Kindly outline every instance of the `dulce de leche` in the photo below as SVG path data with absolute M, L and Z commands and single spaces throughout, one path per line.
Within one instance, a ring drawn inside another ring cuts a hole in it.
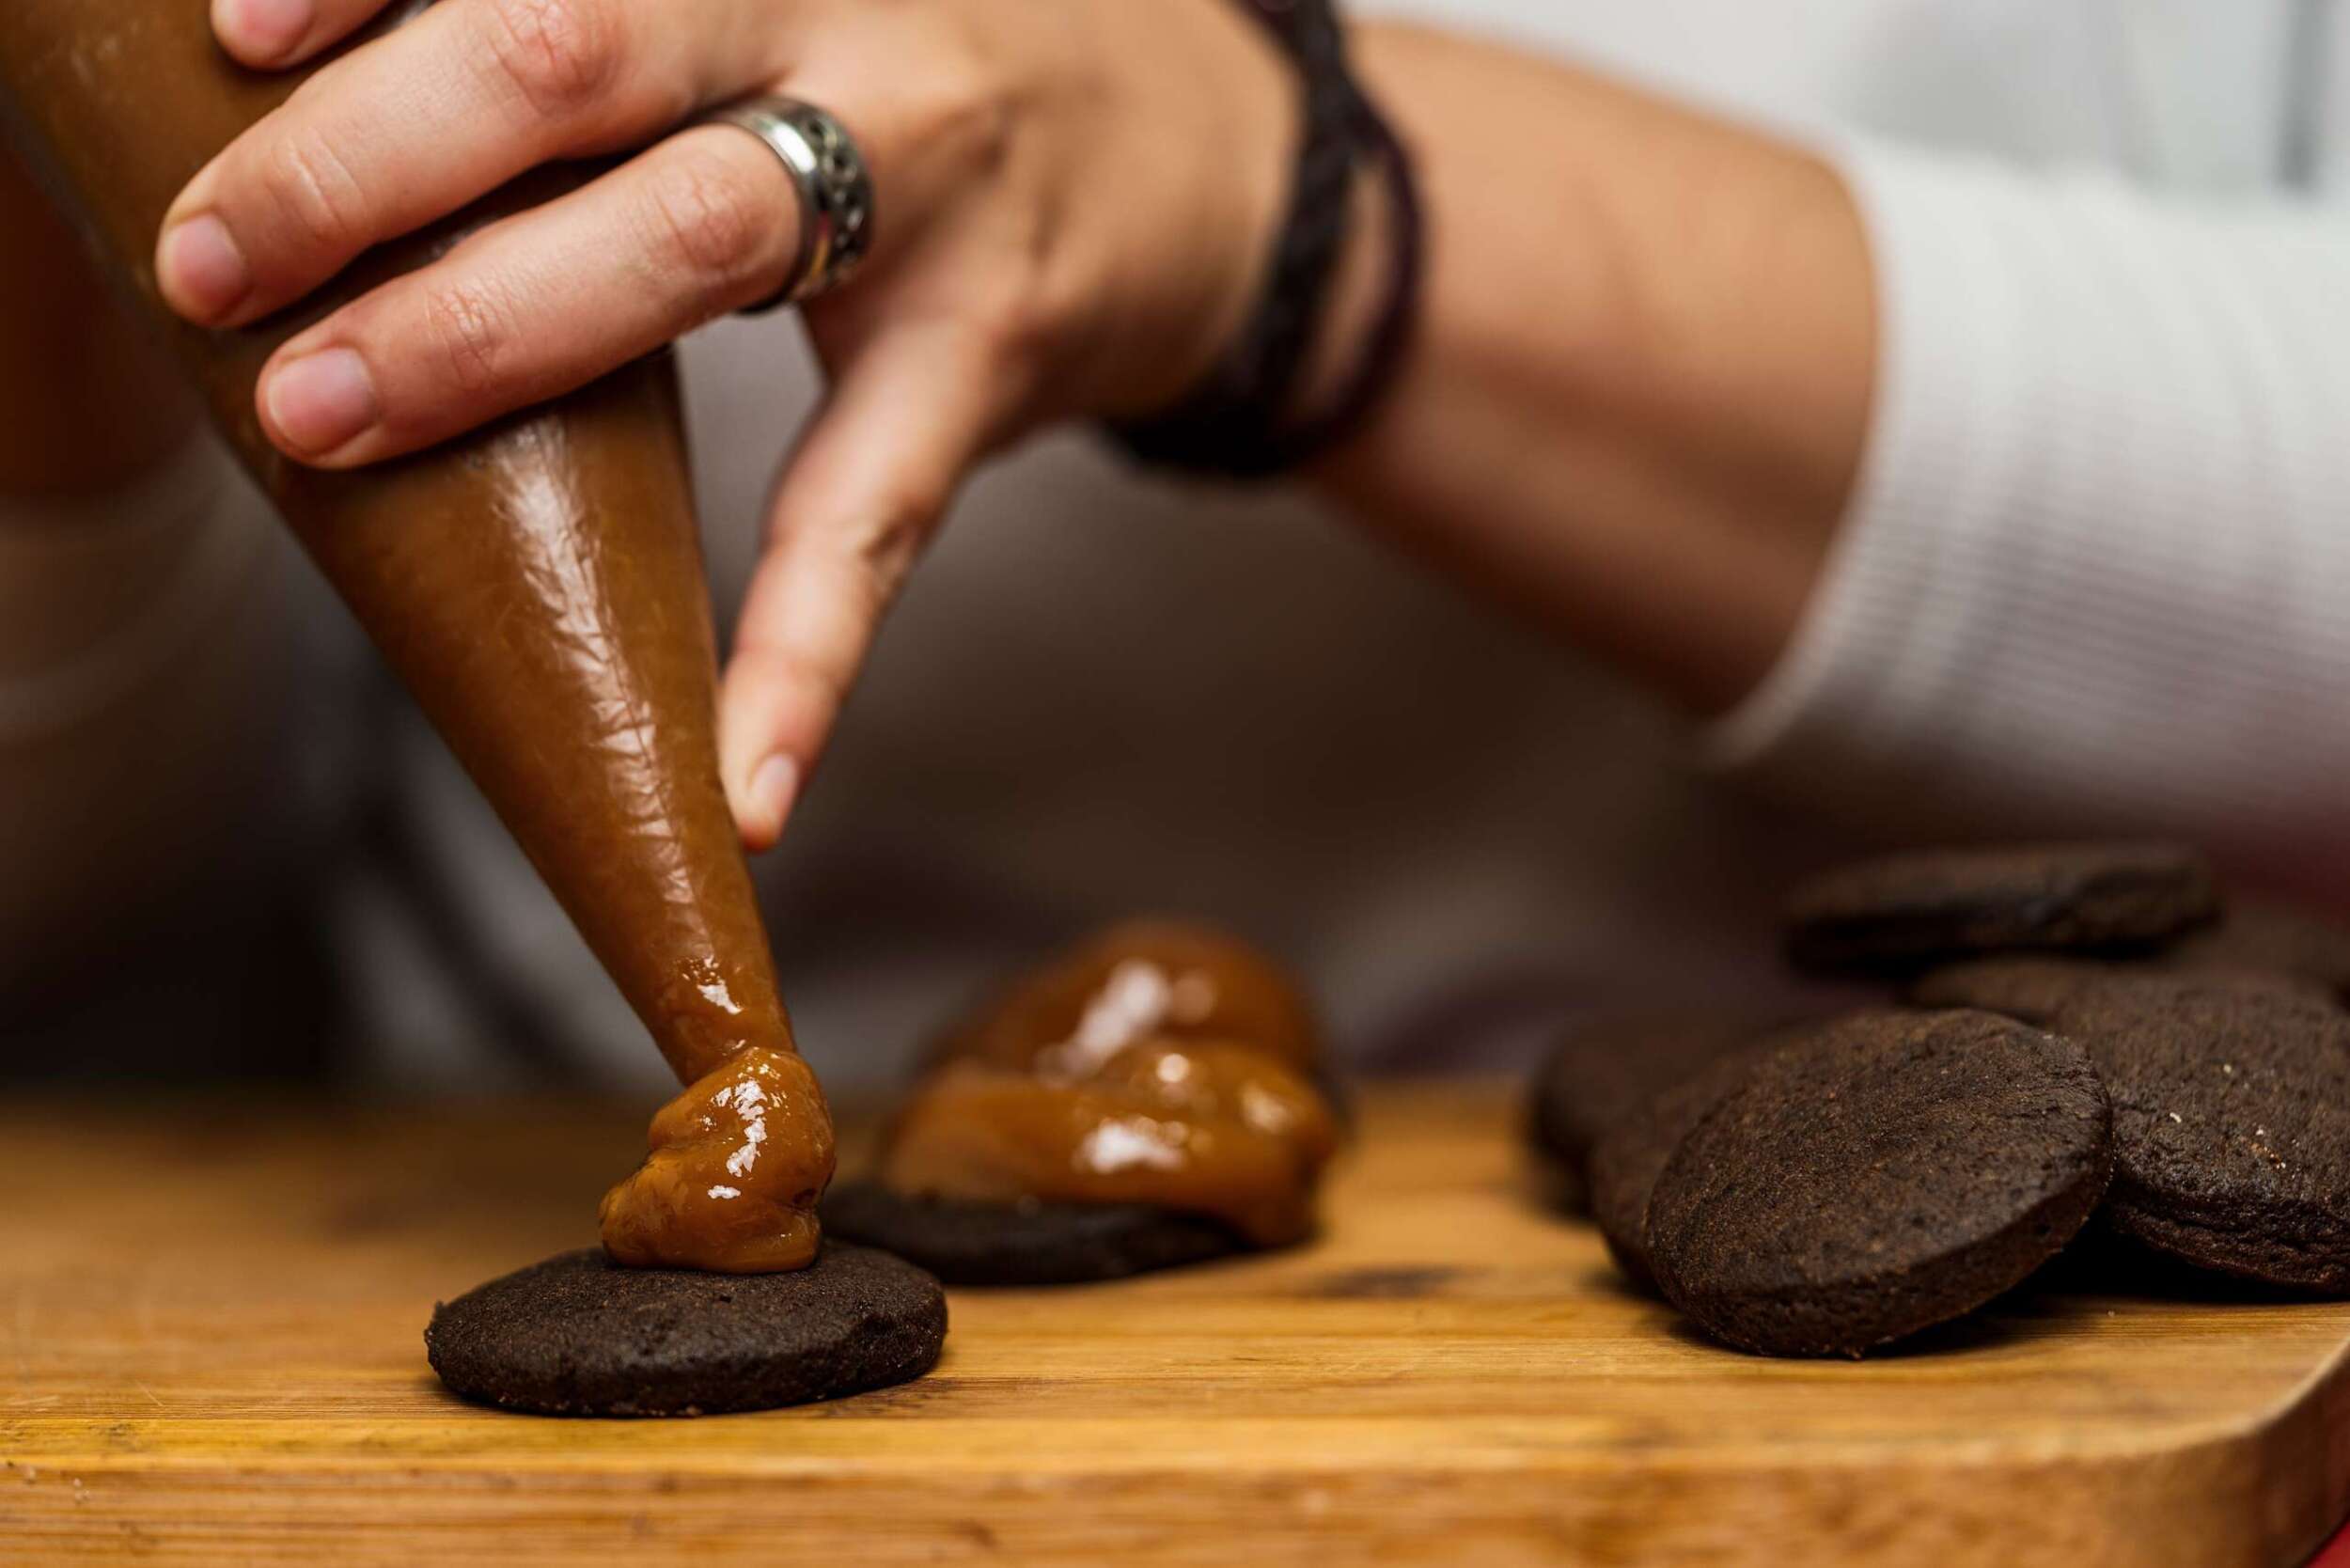
M 150 260 L 168 204 L 206 161 L 292 94 L 306 73 L 253 73 L 232 64 L 212 39 L 206 6 L 187 0 L 6 0 L 0 7 L 0 114 L 120 292 L 163 331 L 218 426 L 511 831 L 690 1091 L 653 1123 L 653 1159 L 604 1202 L 605 1236 L 621 1259 L 739 1271 L 799 1267 L 815 1250 L 814 1203 L 832 1171 L 832 1135 L 822 1096 L 797 1056 L 753 887 L 718 776 L 714 737 L 714 647 L 671 360 L 653 355 L 582 390 L 421 455 L 352 474 L 320 472 L 288 462 L 265 441 L 253 407 L 258 370 L 287 337 L 384 281 L 431 260 L 478 227 L 570 190 L 593 172 L 582 165 L 541 170 L 420 233 L 378 248 L 299 307 L 246 329 L 207 332 L 176 319 L 158 298 Z M 359 47 L 424 9 L 421 0 L 398 0 L 348 47 Z
M 1259 1247 L 1292 1243 L 1311 1232 L 1319 1177 L 1340 1143 L 1336 1114 L 1309 1075 L 1321 1051 L 1310 1006 L 1277 965 L 1238 941 L 1203 927 L 1141 921 L 1108 929 L 1010 987 L 991 1007 L 948 1032 L 932 1071 L 917 1085 L 888 1132 L 879 1177 L 900 1192 L 993 1203 L 1032 1199 L 1062 1202 L 1134 1203 L 1214 1216 Z
M 986 1004 L 948 1029 L 934 1054 L 938 1059 L 967 1058 L 1022 1070 L 1033 1067 L 1040 1053 L 1052 1053 L 1072 1062 L 1153 1036 L 1174 1040 L 1238 1042 L 1300 1070 L 1314 1067 L 1323 1053 L 1321 1036 L 1310 1003 L 1280 965 L 1246 944 L 1205 925 L 1167 919 L 1132 919 L 1105 927 L 1049 962 L 1017 978 Z
M 753 1046 L 736 1054 L 656 1114 L 650 1132 L 650 1153 L 644 1166 L 606 1194 L 602 1213 L 603 1245 L 615 1261 L 636 1266 L 697 1267 L 729 1272 L 771 1272 L 803 1267 L 813 1259 L 820 1234 L 814 1206 L 833 1173 L 834 1134 L 821 1089 L 803 1058 L 791 1052 Z

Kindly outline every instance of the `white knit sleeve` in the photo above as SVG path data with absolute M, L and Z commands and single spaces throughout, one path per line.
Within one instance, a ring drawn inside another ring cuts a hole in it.
M 1985 831 L 2163 830 L 2200 838 L 2237 861 L 2297 870 L 2299 881 L 2350 889 L 2350 215 L 2317 208 L 2164 200 L 2097 175 L 2049 175 L 1866 144 L 1836 151 L 1866 216 L 1879 277 L 1883 343 L 1877 408 L 1857 494 L 1800 632 L 1774 673 L 1705 738 L 1714 760 L 1888 819 L 1958 821 Z

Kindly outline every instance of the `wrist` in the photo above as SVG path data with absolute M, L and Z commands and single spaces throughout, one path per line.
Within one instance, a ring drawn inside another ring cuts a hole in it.
M 1214 281 L 1184 338 L 1184 352 L 1136 413 L 1146 417 L 1165 411 L 1209 379 L 1246 333 L 1268 285 L 1283 226 L 1287 220 L 1300 145 L 1308 131 L 1308 107 L 1298 73 L 1267 29 L 1247 13 L 1247 0 L 1199 0 L 1230 59 L 1226 71 L 1213 78 L 1218 108 L 1210 118 L 1222 131 L 1199 143 L 1196 177 L 1218 197 L 1214 264 L 1203 275 Z
M 1270 236 L 1258 235 L 1264 259 L 1245 319 L 1207 374 L 1179 402 L 1116 432 L 1128 452 L 1144 462 L 1232 478 L 1265 478 L 1297 468 L 1347 437 L 1371 411 L 1399 365 L 1418 295 L 1420 266 L 1418 209 L 1410 157 L 1350 71 L 1347 38 L 1331 0 L 1221 0 L 1277 42 L 1300 86 L 1302 129 L 1293 149 L 1286 202 Z
M 1234 0 L 1162 0 L 1161 5 L 1106 9 L 1102 31 L 1063 50 L 1061 70 L 1084 79 L 1101 59 L 1153 62 L 1088 87 L 1086 111 L 1055 133 L 1061 141 L 1085 149 L 1070 182 L 1072 210 L 1104 214 L 1072 311 L 1059 329 L 1072 355 L 1059 411 L 1120 422 L 1153 419 L 1209 378 L 1249 323 L 1285 214 L 1304 117 L 1297 74 L 1265 29 Z
M 1386 294 L 1397 215 L 1384 181 L 1371 169 L 1358 167 L 1350 185 L 1346 230 L 1309 348 L 1289 402 L 1289 415 L 1301 420 L 1328 406 L 1341 394 L 1377 324 Z

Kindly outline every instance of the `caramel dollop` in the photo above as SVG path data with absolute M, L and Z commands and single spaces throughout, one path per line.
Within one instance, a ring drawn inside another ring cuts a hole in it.
M 600 1212 L 603 1247 L 616 1261 L 632 1266 L 689 1268 L 728 1274 L 796 1270 L 813 1262 L 821 1233 L 814 1208 L 835 1169 L 833 1128 L 821 1089 L 805 1060 L 792 1051 L 749 1046 L 700 1078 L 656 1114 L 650 1127 L 650 1155 L 639 1168 L 606 1193 Z
M 1023 1071 L 1040 1065 L 1067 1074 L 1129 1044 L 1152 1038 L 1240 1043 L 1296 1067 L 1309 1070 L 1322 1055 L 1321 1035 L 1309 1002 L 1279 965 L 1246 944 L 1210 926 L 1163 919 L 1136 919 L 1106 927 L 1053 961 L 1018 979 L 982 1009 L 951 1027 L 938 1043 L 937 1058 L 975 1058 Z M 1062 1058 L 1039 1064 L 1040 1052 Z
M 1306 998 L 1275 964 L 1236 940 L 1208 927 L 1138 920 L 1107 929 L 1015 983 L 942 1039 L 933 1069 L 909 1098 L 886 1137 L 878 1175 L 898 1191 L 992 1203 L 1023 1200 L 1141 1204 L 1217 1217 L 1257 1246 L 1288 1245 L 1311 1232 L 1319 1177 L 1340 1142 L 1335 1112 L 1308 1075 L 1320 1053 L 1320 1034 Z
M 1240 1046 L 1149 1042 L 1121 1050 L 1090 1080 L 1051 1080 L 975 1061 L 949 1063 L 926 1081 L 897 1123 L 880 1171 L 884 1182 L 901 1191 L 986 1201 L 1045 1200 L 1142 1204 L 1216 1216 L 1260 1247 L 1301 1240 L 1313 1227 L 1316 1179 L 1339 1144 L 1336 1121 L 1321 1095 L 1302 1077 L 1266 1055 Z

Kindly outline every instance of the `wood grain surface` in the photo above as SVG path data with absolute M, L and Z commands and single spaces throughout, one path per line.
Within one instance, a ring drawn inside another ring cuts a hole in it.
M 0 1561 L 576 1563 L 617 1552 L 634 1563 L 1857 1563 L 2280 1568 L 2305 1560 L 2350 1505 L 2350 1306 L 2241 1301 L 2146 1284 L 2092 1295 L 2040 1289 L 1926 1349 L 1858 1364 L 1769 1363 L 1716 1349 L 1615 1282 L 1595 1238 L 1531 1203 L 1498 1088 L 1375 1092 L 1363 1106 L 1361 1145 L 1335 1180 L 1325 1240 L 1299 1252 L 1077 1292 L 955 1294 L 947 1358 L 923 1383 L 816 1409 L 670 1422 L 556 1421 L 490 1413 L 447 1397 L 427 1369 L 419 1335 L 434 1299 L 591 1236 L 594 1198 L 636 1152 L 642 1110 L 592 1106 L 313 1112 L 273 1119 L 225 1108 L 25 1104 L 0 1110 Z

